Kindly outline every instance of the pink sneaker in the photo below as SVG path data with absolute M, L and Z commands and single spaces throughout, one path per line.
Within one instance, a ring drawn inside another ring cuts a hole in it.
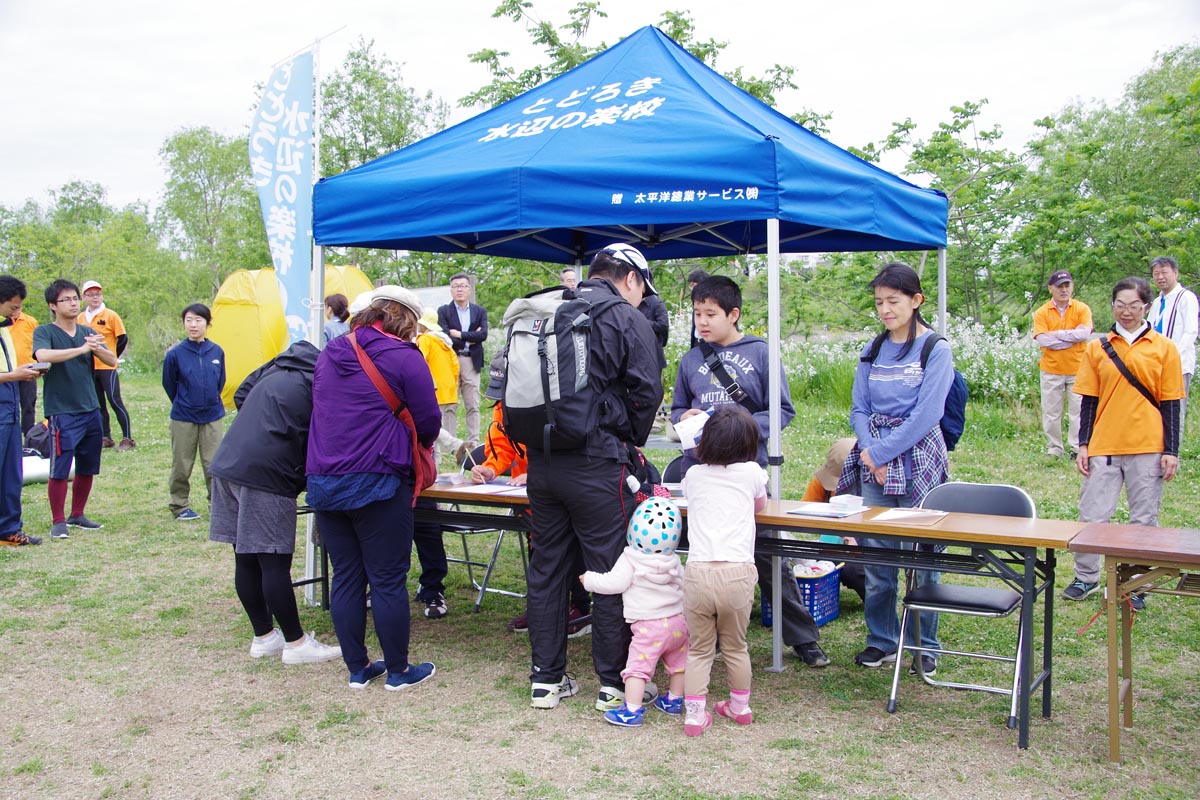
M 703 700 L 685 700 L 685 711 L 684 732 L 686 736 L 693 737 L 702 735 L 705 729 L 711 726 L 713 717 L 707 711 Z M 694 720 L 699 719 L 703 713 L 703 722 L 697 725 Z
M 736 713 L 732 711 L 730 701 L 718 701 L 715 705 L 715 712 L 719 715 L 732 720 L 739 725 L 748 725 L 752 723 L 753 719 L 753 715 L 752 711 L 748 709 L 740 713 Z

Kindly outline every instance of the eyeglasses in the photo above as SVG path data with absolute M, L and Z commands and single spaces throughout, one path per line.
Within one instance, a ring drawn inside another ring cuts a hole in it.
M 1156 277 L 1175 274 L 1175 270 L 1169 267 L 1163 267 L 1159 268 L 1154 268 L 1151 272 L 1152 277 Z
M 463 283 L 453 283 L 450 285 L 452 289 L 470 289 L 470 283 Z
M 60 297 L 56 300 L 54 304 L 64 303 L 79 302 L 80 298 L 77 296 L 72 296 L 68 297 Z
M 1118 313 L 1121 313 L 1127 310 L 1135 312 L 1142 310 L 1146 307 L 1147 304 L 1139 302 L 1128 304 L 1118 301 L 1113 301 L 1112 306 L 1113 310 Z

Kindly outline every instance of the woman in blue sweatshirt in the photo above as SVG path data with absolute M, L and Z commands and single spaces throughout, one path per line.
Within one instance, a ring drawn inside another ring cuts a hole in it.
M 172 464 L 169 481 L 170 510 L 177 521 L 199 520 L 199 515 L 191 509 L 189 502 L 191 474 L 198 451 L 207 487 L 211 490 L 209 467 L 222 439 L 224 410 L 221 395 L 225 382 L 225 360 L 222 348 L 205 337 L 211 322 L 211 312 L 207 306 L 196 303 L 185 308 L 181 316 L 188 337 L 168 350 L 163 363 L 162 384 L 171 401 L 170 428 L 172 451 Z
M 859 488 L 865 505 L 876 507 L 917 507 L 927 492 L 948 479 L 948 459 L 940 422 L 953 377 L 953 357 L 946 341 L 936 342 L 923 368 L 920 356 L 925 337 L 934 334 L 918 310 L 925 300 L 918 274 L 906 264 L 895 262 L 885 265 L 871 282 L 877 312 L 886 330 L 863 350 L 853 385 L 850 424 L 857 439 L 838 490 Z M 899 643 L 898 594 L 898 568 L 867 566 L 864 614 L 868 629 L 866 648 L 854 658 L 858 665 L 872 668 L 895 662 Z M 922 644 L 936 649 L 937 614 L 922 612 L 920 623 Z M 864 537 L 859 541 L 868 546 L 898 548 L 894 541 Z M 937 666 L 932 656 L 922 655 L 925 674 L 933 674 Z M 918 572 L 918 582 L 938 581 L 938 573 Z

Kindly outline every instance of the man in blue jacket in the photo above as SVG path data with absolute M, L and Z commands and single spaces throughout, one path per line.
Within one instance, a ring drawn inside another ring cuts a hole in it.
M 29 364 L 19 366 L 12 341 L 7 329 L 12 323 L 12 317 L 20 313 L 26 293 L 25 284 L 10 275 L 0 275 L 0 545 L 7 546 L 35 545 L 41 543 L 41 538 L 25 535 L 22 530 L 21 505 L 22 478 L 21 409 L 19 387 L 24 382 L 36 380 L 40 373 Z

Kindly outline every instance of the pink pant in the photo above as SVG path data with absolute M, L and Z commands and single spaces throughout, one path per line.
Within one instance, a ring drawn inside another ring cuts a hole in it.
M 685 671 L 688 649 L 688 631 L 684 614 L 678 614 L 667 618 L 635 621 L 631 625 L 633 637 L 629 649 L 626 667 L 621 673 L 622 680 L 632 676 L 648 681 L 652 679 L 657 663 L 661 659 L 669 676 Z

